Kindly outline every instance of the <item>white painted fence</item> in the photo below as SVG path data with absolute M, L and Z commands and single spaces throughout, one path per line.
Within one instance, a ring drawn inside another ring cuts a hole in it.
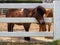
M 14 4 L 10 3 L 0 3 L 0 8 L 34 8 L 40 5 L 46 8 L 53 8 L 53 4 L 51 3 L 47 3 L 49 4 L 45 3 L 12 3 Z
M 0 8 L 34 8 L 38 6 L 39 5 L 40 5 L 46 8 L 53 8 L 54 6 L 54 4 L 50 3 L 52 4 L 47 3 L 49 4 L 45 3 L 41 3 L 43 4 L 37 3 L 29 3 L 31 4 L 27 3 L 29 4 L 25 3 L 27 4 L 22 3 L 20 4 L 21 3 L 13 4 L 15 3 L 11 4 L 12 3 L 6 4 L 8 3 L 2 3 L 4 4 L 0 4 Z M 53 34 L 53 32 L 0 32 L 0 36 L 55 36 Z M 33 23 L 37 22 L 35 18 L 0 18 L 0 22 L 14 22 L 23 23 L 21 22 L 28 23 L 26 22 L 31 23 L 35 22 Z M 28 34 L 29 35 L 27 35 L 27 34 Z
M 21 36 L 48 36 L 53 37 L 53 32 L 0 32 L 0 36 L 19 36 L 17 37 Z M 19 23 L 38 23 L 36 19 L 32 17 L 33 18 L 28 18 L 30 17 L 26 18 L 0 18 L 0 22 L 6 22 L 11 23 L 9 22 L 16 23 L 14 22 Z M 50 19 L 47 19 L 47 22 L 50 22 L 48 20 Z M 29 35 L 27 35 L 27 34 L 28 34 Z
M 53 3 L 54 0 L 42 0 L 43 3 Z
M 60 33 L 60 0 L 59 1 L 57 0 L 53 2 L 55 3 L 54 6 L 54 37 L 55 41 L 56 39 L 60 39 L 60 35 L 59 37 Z

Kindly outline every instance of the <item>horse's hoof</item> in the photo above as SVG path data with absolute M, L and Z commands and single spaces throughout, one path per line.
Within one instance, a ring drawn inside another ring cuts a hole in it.
M 30 37 L 25 37 L 23 38 L 27 41 L 30 41 Z

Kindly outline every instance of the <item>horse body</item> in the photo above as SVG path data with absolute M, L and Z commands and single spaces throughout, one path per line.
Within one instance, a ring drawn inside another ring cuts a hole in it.
M 29 8 L 30 9 L 22 9 L 24 8 L 18 9 L 8 9 L 7 14 L 6 12 L 6 17 L 35 17 L 37 20 L 39 24 L 44 25 L 45 24 L 43 16 L 45 12 L 46 14 L 46 11 L 44 7 L 40 6 L 37 7 L 33 9 Z M 16 23 L 17 24 L 21 25 L 21 24 L 24 26 L 26 32 L 27 31 L 28 33 L 30 26 L 31 23 L 22 23 L 20 24 L 21 23 Z M 13 28 L 15 23 L 13 23 L 8 23 L 8 32 L 13 32 Z M 29 37 L 25 37 L 25 40 L 30 40 L 30 38 Z M 43 22 L 40 21 L 41 19 L 42 21 Z
M 45 17 L 53 17 L 53 9 L 47 9 Z
M 47 9 L 45 16 L 45 17 L 49 18 L 53 18 L 53 9 Z M 46 23 L 48 26 L 48 31 L 50 31 L 51 27 L 51 23 Z

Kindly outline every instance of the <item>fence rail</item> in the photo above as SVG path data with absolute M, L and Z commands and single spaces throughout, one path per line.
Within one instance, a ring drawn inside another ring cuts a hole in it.
M 53 3 L 0 3 L 0 8 L 34 8 L 40 5 L 46 8 L 53 8 L 54 7 Z
M 31 17 L 22 17 L 18 18 L 0 18 L 0 22 L 4 22 L 11 23 L 9 22 L 14 23 L 16 23 L 14 22 L 19 23 L 37 23 L 37 20 L 35 18 Z M 49 23 L 47 22 L 51 23 L 53 20 L 53 18 L 44 18 L 45 22 L 46 22 Z
M 17 35 L 17 37 L 21 36 L 25 37 L 23 36 L 44 36 L 53 37 L 53 32 L 21 32 L 17 31 L 19 32 L 0 32 L 0 36 L 6 36 L 10 37 L 10 36 L 12 37 L 16 37 Z

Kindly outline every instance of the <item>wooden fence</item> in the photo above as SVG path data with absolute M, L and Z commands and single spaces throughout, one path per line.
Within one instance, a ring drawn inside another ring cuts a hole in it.
M 58 30 L 56 31 L 57 28 L 56 28 L 56 17 L 55 16 L 56 11 L 54 11 L 54 33 L 53 32 L 0 32 L 0 36 L 12 36 L 12 37 L 15 37 L 15 36 L 53 36 L 56 41 L 56 39 L 59 39 L 55 36 L 60 34 L 57 34 L 57 32 Z M 46 8 L 54 8 L 55 10 L 56 6 L 58 7 L 57 4 L 55 4 L 55 2 L 54 3 L 41 3 L 41 4 L 40 3 L 28 3 L 28 4 L 27 3 L 18 3 L 16 4 L 16 3 L 8 3 L 8 4 L 7 3 L 3 3 L 3 4 L 0 3 L 0 8 L 35 8 L 36 6 L 40 5 Z M 28 17 L 28 18 L 0 18 L 0 22 L 7 22 L 8 23 L 8 22 L 16 22 L 16 23 L 21 23 L 24 22 L 24 23 L 37 23 L 37 20 L 35 18 L 32 17 L 32 18 L 30 18 Z M 49 21 L 49 19 L 47 19 Z M 60 36 L 58 36 L 60 38 Z M 55 5 L 56 5 L 56 6 Z M 27 35 L 28 34 L 28 35 Z

